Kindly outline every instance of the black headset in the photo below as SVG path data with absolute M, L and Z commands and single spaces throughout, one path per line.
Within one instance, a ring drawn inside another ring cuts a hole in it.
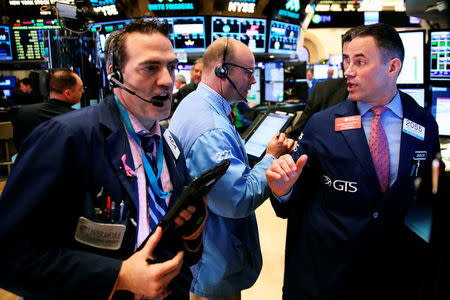
M 226 78 L 228 75 L 228 69 L 226 65 L 225 66 L 225 62 L 228 44 L 228 38 L 227 36 L 225 41 L 224 48 L 222 63 L 221 65 L 216 67 L 215 71 L 215 75 L 220 78 Z
M 118 82 L 123 84 L 123 79 L 122 72 L 115 65 L 115 61 L 114 48 L 115 40 L 111 42 L 114 44 L 112 45 L 110 53 L 111 59 L 111 72 L 108 73 L 107 76 L 108 81 L 112 88 L 113 87 L 121 87 L 116 83 Z

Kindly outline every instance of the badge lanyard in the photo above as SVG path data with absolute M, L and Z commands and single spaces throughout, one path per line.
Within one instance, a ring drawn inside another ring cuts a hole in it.
M 158 172 L 156 176 L 142 148 L 140 149 L 144 168 L 148 180 L 153 192 L 161 199 L 165 199 L 169 196 L 170 192 L 165 192 L 160 188 L 158 184 L 158 180 L 161 174 L 163 166 L 163 141 L 159 141 L 157 148 L 157 164 Z M 118 107 L 126 128 L 128 132 L 138 146 L 141 142 L 134 129 L 132 125 L 127 111 L 123 105 L 115 95 L 115 101 Z

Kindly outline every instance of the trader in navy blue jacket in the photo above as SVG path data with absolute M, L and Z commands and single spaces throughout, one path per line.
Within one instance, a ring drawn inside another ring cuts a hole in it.
M 187 299 L 192 276 L 188 266 L 195 263 L 201 253 L 201 228 L 189 226 L 193 231 L 186 231 L 183 237 L 170 239 L 162 248 L 157 244 L 161 237 L 160 229 L 146 242 L 153 216 L 154 198 L 168 195 L 163 199 L 169 210 L 190 180 L 182 150 L 176 138 L 157 124 L 159 119 L 168 118 L 177 62 L 168 34 L 168 27 L 156 21 L 136 21 L 111 36 L 107 43 L 107 59 L 111 68 L 110 80 L 115 84 L 114 95 L 97 105 L 59 116 L 39 126 L 25 139 L 0 201 L 0 287 L 29 299 L 109 299 L 134 299 L 133 294 L 161 299 L 169 294 L 172 299 Z M 153 149 L 161 175 L 158 182 L 152 182 L 139 139 L 135 139 L 137 133 L 155 137 Z M 182 211 L 176 221 L 177 225 L 188 225 L 181 219 L 189 220 L 194 211 L 192 207 Z M 172 251 L 173 258 L 164 262 L 155 260 L 162 251 Z M 135 91 L 139 96 L 131 94 L 128 90 Z M 135 252 L 142 244 L 144 249 Z M 145 97 L 147 103 L 138 98 Z
M 346 71 L 349 99 L 344 102 L 313 115 L 298 140 L 298 146 L 291 155 L 284 155 L 274 162 L 266 173 L 270 187 L 274 195 L 271 200 L 277 215 L 288 219 L 283 299 L 412 299 L 409 294 L 415 287 L 410 266 L 414 265 L 414 261 L 405 261 L 410 249 L 406 248 L 402 234 L 404 217 L 415 196 L 415 180 L 422 177 L 421 189 L 425 189 L 432 161 L 439 149 L 437 124 L 431 115 L 417 104 L 412 98 L 397 90 L 396 81 L 402 66 L 404 48 L 397 32 L 390 26 L 382 24 L 370 25 L 360 32 L 349 45 L 349 66 Z M 381 121 L 388 144 L 374 150 L 370 144 L 374 143 L 370 127 L 377 122 L 371 107 L 382 107 Z M 389 158 L 389 164 L 380 166 L 372 156 L 384 162 Z M 386 150 L 387 154 L 380 159 L 379 155 Z

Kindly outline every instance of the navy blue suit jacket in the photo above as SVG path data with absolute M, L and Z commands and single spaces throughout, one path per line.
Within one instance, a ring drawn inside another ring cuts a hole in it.
M 410 175 L 416 151 L 427 151 L 427 158 L 422 163 L 417 176 L 428 179 L 432 161 L 439 150 L 437 124 L 430 114 L 416 104 L 414 100 L 405 94 L 401 93 L 403 117 L 425 127 L 425 138 L 424 142 L 402 131 L 401 136 L 400 160 L 397 180 L 383 196 L 380 188 L 363 128 L 340 131 L 335 131 L 335 119 L 346 116 L 360 115 L 356 103 L 348 100 L 315 114 L 307 124 L 300 138 L 298 148 L 292 153 L 295 161 L 302 154 L 308 154 L 307 164 L 294 187 L 293 193 L 287 203 L 283 205 L 276 199 L 272 197 L 271 201 L 278 216 L 288 219 L 283 299 L 369 299 L 373 298 L 388 299 L 392 292 L 386 293 L 388 288 L 399 288 L 400 282 L 396 275 L 404 274 L 404 268 L 400 261 L 405 254 L 401 241 L 402 225 L 406 213 L 415 196 L 414 181 L 416 174 Z
M 120 112 L 111 96 L 100 104 L 56 117 L 36 128 L 24 142 L 0 200 L 0 287 L 26 297 L 48 299 L 107 299 L 116 281 L 122 261 L 134 254 L 138 203 L 137 179 L 126 175 L 121 158 L 125 153 L 128 166 L 135 168 L 126 134 L 120 118 Z M 95 208 L 104 207 L 107 195 L 118 205 L 125 201 L 124 217 L 122 223 L 127 227 L 120 250 L 104 250 L 84 245 L 73 239 L 79 218 L 83 216 L 91 220 L 96 220 Z M 163 137 L 165 157 L 173 186 L 170 208 L 190 180 L 183 153 L 176 159 Z M 192 264 L 200 256 L 185 254 L 185 262 Z M 190 283 L 190 269 L 185 265 L 183 276 L 187 276 L 187 290 Z M 97 196 L 102 189 L 104 197 Z M 115 296 L 122 296 L 119 291 Z

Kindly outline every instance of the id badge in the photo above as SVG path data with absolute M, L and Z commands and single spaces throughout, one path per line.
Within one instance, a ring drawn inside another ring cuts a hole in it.
M 121 246 L 126 229 L 126 226 L 122 224 L 118 224 L 100 223 L 92 221 L 82 216 L 81 216 L 78 223 L 75 234 L 75 240 L 83 244 L 97 248 L 101 249 L 112 250 L 118 250 Z

